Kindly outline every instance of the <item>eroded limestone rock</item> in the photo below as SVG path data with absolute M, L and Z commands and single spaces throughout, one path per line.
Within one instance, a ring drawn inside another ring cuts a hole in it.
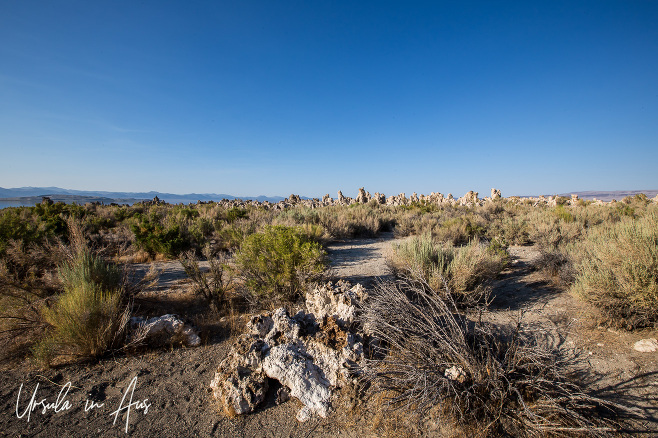
M 469 191 L 462 197 L 457 200 L 458 204 L 461 205 L 466 206 L 470 206 L 479 205 L 478 196 L 478 192 L 470 191 Z
M 354 326 L 359 301 L 365 298 L 366 292 L 360 285 L 352 287 L 348 282 L 340 282 L 335 286 L 330 283 L 307 293 L 308 312 L 300 311 L 292 317 L 283 307 L 273 312 L 254 316 L 247 324 L 247 330 L 234 345 L 229 355 L 220 365 L 211 384 L 214 397 L 219 400 L 230 413 L 240 414 L 252 412 L 265 398 L 267 390 L 267 378 L 277 379 L 286 389 L 289 395 L 301 401 L 304 407 L 297 415 L 298 420 L 303 421 L 313 415 L 327 416 L 331 410 L 331 401 L 335 391 L 350 381 L 357 366 L 364 359 L 362 335 L 351 330 Z
M 290 389 L 290 395 L 300 400 L 310 411 L 323 417 L 327 416 L 330 411 L 331 396 L 330 383 L 325 377 L 323 372 L 314 362 L 313 357 L 306 352 L 303 344 L 288 343 L 272 347 L 263 362 L 263 368 L 268 377 L 276 379 Z
M 374 198 L 377 202 L 377 203 L 381 205 L 385 205 L 386 203 L 386 198 L 385 194 L 377 192 L 374 195 L 373 200 Z
M 363 187 L 359 189 L 358 194 L 356 200 L 357 203 L 365 204 L 369 202 L 371 198 L 370 194 L 365 191 Z
M 347 327 L 351 326 L 355 320 L 359 305 L 358 303 L 362 301 L 367 297 L 367 293 L 362 285 L 358 284 L 351 286 L 348 282 L 340 281 L 334 284 L 330 282 L 326 284 L 315 288 L 306 294 L 306 305 L 308 312 L 314 314 L 318 320 L 326 316 L 333 316 L 339 324 Z
M 268 388 L 267 377 L 262 368 L 262 363 L 267 347 L 264 341 L 257 336 L 249 334 L 244 334 L 234 343 L 230 354 L 221 362 L 210 385 L 214 397 L 222 402 L 223 407 L 230 415 L 251 413 L 265 398 Z

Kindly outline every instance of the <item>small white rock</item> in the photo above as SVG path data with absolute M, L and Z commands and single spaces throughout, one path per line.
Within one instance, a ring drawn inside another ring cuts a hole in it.
M 309 407 L 304 406 L 304 407 L 300 409 L 296 415 L 296 419 L 300 422 L 304 422 L 308 420 L 312 417 L 312 413 Z
M 643 339 L 636 342 L 633 347 L 635 351 L 644 352 L 654 352 L 658 351 L 658 341 L 654 338 L 646 338 L 648 339 Z
M 450 380 L 456 381 L 460 383 L 463 383 L 466 379 L 466 374 L 462 368 L 455 365 L 445 370 L 445 371 L 444 375 Z

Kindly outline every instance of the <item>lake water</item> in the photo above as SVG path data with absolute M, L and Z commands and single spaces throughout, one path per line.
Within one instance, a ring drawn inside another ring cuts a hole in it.
M 0 209 L 3 209 L 9 207 L 10 207 L 33 206 L 37 204 L 33 203 L 27 203 L 19 201 L 0 201 Z

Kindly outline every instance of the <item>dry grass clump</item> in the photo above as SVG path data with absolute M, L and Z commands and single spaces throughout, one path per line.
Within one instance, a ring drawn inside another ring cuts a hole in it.
M 428 233 L 420 237 L 415 237 L 399 245 L 394 246 L 393 257 L 389 260 L 389 264 L 393 270 L 399 274 L 417 276 L 436 290 L 449 290 L 453 299 L 462 304 L 473 305 L 486 300 L 487 294 L 487 283 L 498 275 L 506 267 L 508 260 L 508 255 L 504 250 L 495 248 L 477 240 L 473 240 L 463 247 L 437 244 Z M 448 289 L 443 289 L 445 281 Z
M 601 309 L 611 324 L 631 329 L 642 327 L 654 326 L 658 325 L 658 214 L 652 212 L 640 219 L 633 220 L 629 218 L 613 225 L 602 225 L 589 231 L 580 248 L 580 261 L 575 265 L 576 275 L 572 290 L 580 297 Z
M 87 245 L 81 230 L 73 221 L 68 221 L 71 232 L 71 243 L 68 248 L 68 258 L 59 266 L 58 275 L 64 289 L 51 307 L 40 307 L 40 312 L 49 327 L 49 331 L 46 337 L 34 346 L 35 357 L 45 365 L 49 365 L 54 357 L 61 356 L 82 359 L 100 357 L 109 350 L 121 347 L 124 343 L 131 311 L 127 298 L 128 292 L 123 273 L 119 267 L 103 259 L 98 253 L 91 250 Z
M 555 286 L 561 288 L 568 288 L 573 282 L 575 274 L 573 260 L 572 251 L 573 245 L 563 249 L 552 249 L 540 248 L 540 256 L 534 263 L 535 267 L 542 273 L 544 277 L 548 280 Z
M 529 235 L 529 228 L 527 220 L 523 217 L 509 216 L 505 216 L 497 220 L 492 220 L 488 227 L 487 234 L 490 237 L 495 238 L 509 245 L 523 245 L 528 244 L 530 240 Z
M 208 264 L 208 270 L 201 269 L 198 256 L 192 251 L 182 254 L 179 259 L 188 277 L 192 280 L 194 287 L 194 292 L 204 297 L 207 305 L 211 310 L 219 314 L 225 314 L 232 315 L 235 311 L 234 305 L 236 301 L 250 305 L 256 304 L 256 296 L 241 284 L 235 276 L 240 273 L 231 265 L 232 258 L 230 254 L 223 252 L 213 253 L 209 245 L 201 251 Z
M 574 220 L 572 215 L 562 207 L 558 207 L 555 209 L 538 209 L 527 215 L 528 225 L 530 230 L 529 235 L 529 239 L 533 242 L 538 245 L 540 249 L 551 250 L 558 249 L 561 245 L 579 240 L 584 232 L 584 228 L 582 222 Z M 559 209 L 565 214 L 560 214 Z
M 194 285 L 194 292 L 204 297 L 208 306 L 213 310 L 217 312 L 223 312 L 229 294 L 235 290 L 235 284 L 233 280 L 232 272 L 228 266 L 229 256 L 225 254 L 220 253 L 214 257 L 209 246 L 206 246 L 203 250 L 203 254 L 209 264 L 209 268 L 208 272 L 202 271 L 199 264 L 199 260 L 194 251 L 188 251 L 180 256 L 179 260 L 183 267 L 187 276 L 191 279 Z
M 463 215 L 445 220 L 441 223 L 441 226 L 434 231 L 434 235 L 439 241 L 451 243 L 453 245 L 465 245 L 470 241 L 484 237 L 486 233 L 486 223 L 480 216 Z
M 393 218 L 386 207 L 375 208 L 370 205 L 354 204 L 349 206 L 325 207 L 317 211 L 319 222 L 333 239 L 340 239 L 360 237 L 371 237 L 375 236 L 382 231 L 390 230 L 393 226 Z
M 614 417 L 625 411 L 622 407 L 586 394 L 582 378 L 568 373 L 575 363 L 575 356 L 527 329 L 520 323 L 506 331 L 481 322 L 468 320 L 458 309 L 450 294 L 436 292 L 427 283 L 414 279 L 404 278 L 398 281 L 378 284 L 365 304 L 363 312 L 364 326 L 378 342 L 363 369 L 363 378 L 370 387 L 370 395 L 383 395 L 386 409 L 404 409 L 411 417 L 411 421 L 424 419 L 432 411 L 440 416 L 439 421 L 456 424 L 469 436 L 506 436 L 529 437 L 562 436 L 608 436 L 615 428 Z

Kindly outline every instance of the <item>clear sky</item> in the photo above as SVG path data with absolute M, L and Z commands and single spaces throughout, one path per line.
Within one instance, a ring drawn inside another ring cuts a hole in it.
M 163 1 L 115 1 L 1 0 L 0 5 L 0 187 L 49 186 L 86 190 L 224 193 L 242 196 L 299 194 L 314 197 L 340 190 L 353 197 L 360 187 L 389 194 L 434 191 L 462 195 L 471 188 L 487 196 L 491 187 L 501 188 L 504 196 L 585 190 L 658 189 L 658 0 L 392 1 Z

